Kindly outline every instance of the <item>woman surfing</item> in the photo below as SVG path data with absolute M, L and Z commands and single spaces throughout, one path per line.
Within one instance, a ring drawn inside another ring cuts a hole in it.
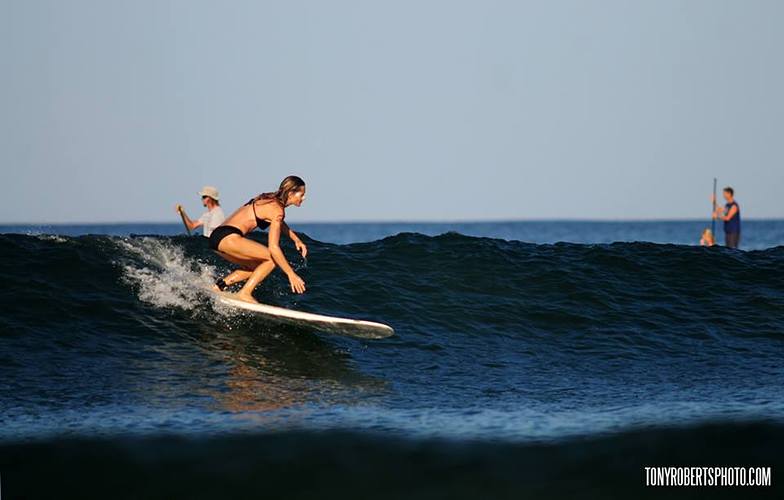
M 226 287 L 245 281 L 244 285 L 236 295 L 237 299 L 254 303 L 258 302 L 252 296 L 253 289 L 277 266 L 287 275 L 292 292 L 303 294 L 306 289 L 304 281 L 296 274 L 286 259 L 279 245 L 281 233 L 287 235 L 293 242 L 304 259 L 307 255 L 307 247 L 284 221 L 286 207 L 291 205 L 300 206 L 304 200 L 306 188 L 303 180 L 296 176 L 288 176 L 281 183 L 277 191 L 258 195 L 238 209 L 220 226 L 214 229 L 209 238 L 209 246 L 227 260 L 241 267 L 218 281 L 213 288 L 217 291 L 223 291 Z M 255 228 L 263 229 L 268 228 L 268 247 L 251 239 L 246 236 Z

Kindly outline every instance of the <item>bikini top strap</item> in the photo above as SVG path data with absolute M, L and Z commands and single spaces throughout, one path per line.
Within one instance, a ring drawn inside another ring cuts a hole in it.
M 246 205 L 250 205 L 252 208 L 257 227 L 261 228 L 262 223 L 267 223 L 264 220 L 259 218 L 256 211 L 255 207 L 255 203 L 260 199 L 258 197 L 254 197 L 246 203 Z

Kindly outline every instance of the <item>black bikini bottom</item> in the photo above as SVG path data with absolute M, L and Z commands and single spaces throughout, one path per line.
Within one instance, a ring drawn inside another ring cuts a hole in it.
M 217 227 L 213 230 L 209 238 L 209 247 L 213 250 L 218 251 L 219 244 L 225 237 L 231 234 L 239 234 L 240 236 L 244 236 L 241 230 L 233 226 L 227 225 Z

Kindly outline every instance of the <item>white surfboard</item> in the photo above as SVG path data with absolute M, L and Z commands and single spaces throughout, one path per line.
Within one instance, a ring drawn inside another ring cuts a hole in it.
M 265 318 L 275 322 L 311 328 L 321 331 L 337 334 L 369 339 L 379 339 L 388 337 L 394 334 L 394 330 L 389 326 L 381 323 L 329 316 L 299 311 L 263 304 L 255 304 L 236 299 L 233 294 L 222 292 L 214 292 L 219 303 L 232 307 L 255 313 Z

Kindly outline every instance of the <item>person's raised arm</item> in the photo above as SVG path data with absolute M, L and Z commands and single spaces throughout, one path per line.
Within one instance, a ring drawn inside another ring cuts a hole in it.
M 193 230 L 201 226 L 203 223 L 202 221 L 198 220 L 195 221 L 189 218 L 183 207 L 177 203 L 176 208 L 177 213 L 181 215 L 183 219 L 189 230 Z
M 733 205 L 724 217 L 723 220 L 728 221 L 732 219 L 737 213 L 738 209 L 737 205 Z
M 724 207 L 717 207 L 715 214 L 714 212 L 714 217 L 723 221 L 728 221 L 734 217 L 738 213 L 738 209 L 737 205 L 733 205 L 725 214 Z
M 304 293 L 305 289 L 305 283 L 294 271 L 286 259 L 280 247 L 280 238 L 283 221 L 283 213 L 274 216 L 270 223 L 268 237 L 268 245 L 271 256 L 273 260 L 287 276 L 289 280 L 292 292 L 299 293 Z

